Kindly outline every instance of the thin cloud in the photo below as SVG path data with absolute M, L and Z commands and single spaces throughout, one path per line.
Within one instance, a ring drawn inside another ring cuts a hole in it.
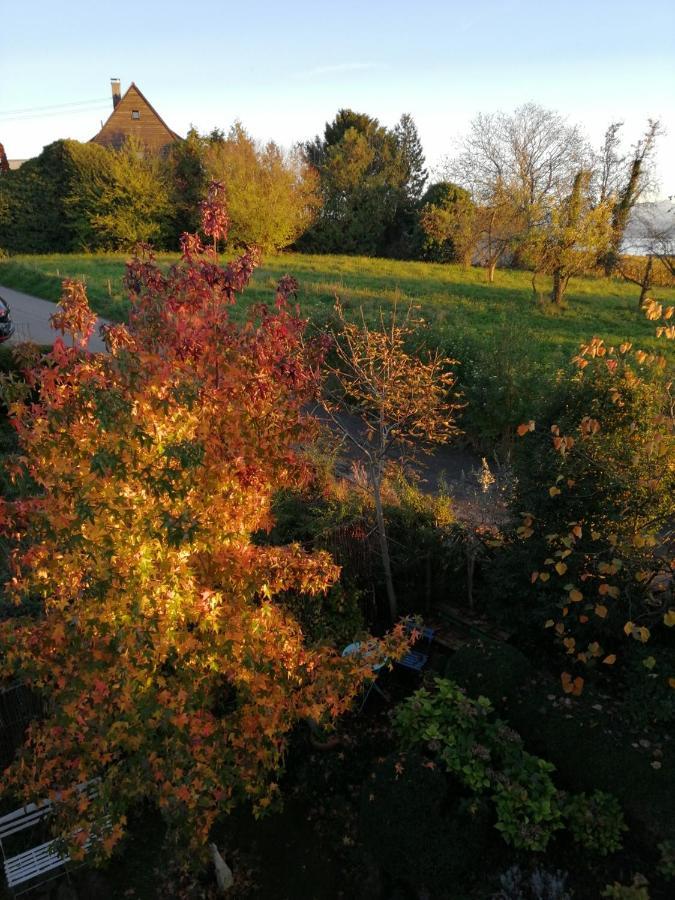
M 382 68 L 384 64 L 373 62 L 347 62 L 337 64 L 322 66 L 318 66 L 311 69 L 295 73 L 291 76 L 298 79 L 301 78 L 327 76 L 352 72 Z

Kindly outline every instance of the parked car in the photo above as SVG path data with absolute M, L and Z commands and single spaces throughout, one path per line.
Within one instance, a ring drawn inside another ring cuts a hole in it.
M 14 334 L 14 326 L 11 320 L 9 306 L 4 299 L 0 295 L 0 344 L 8 340 Z

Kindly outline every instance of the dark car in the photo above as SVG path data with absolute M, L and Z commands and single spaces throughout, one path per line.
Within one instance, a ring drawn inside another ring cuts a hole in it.
M 9 339 L 14 334 L 14 326 L 11 320 L 9 306 L 4 299 L 0 295 L 0 344 Z

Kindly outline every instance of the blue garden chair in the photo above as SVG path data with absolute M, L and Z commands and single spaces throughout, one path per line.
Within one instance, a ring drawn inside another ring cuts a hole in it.
M 407 631 L 410 633 L 414 630 L 419 630 L 421 635 L 416 644 L 417 647 L 422 646 L 423 650 L 415 649 L 409 649 L 405 656 L 401 659 L 396 661 L 396 664 L 404 668 L 420 673 L 428 661 L 430 655 L 431 645 L 437 630 L 429 627 L 424 627 L 420 629 L 416 629 L 414 624 L 410 623 L 407 627 Z

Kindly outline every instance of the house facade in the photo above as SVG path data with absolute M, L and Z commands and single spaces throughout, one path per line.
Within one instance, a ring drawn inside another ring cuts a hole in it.
M 164 155 L 172 143 L 182 138 L 172 131 L 133 82 L 122 96 L 119 79 L 111 79 L 113 111 L 98 133 L 90 141 L 119 150 L 127 139 L 134 138 L 147 148 L 148 153 Z

